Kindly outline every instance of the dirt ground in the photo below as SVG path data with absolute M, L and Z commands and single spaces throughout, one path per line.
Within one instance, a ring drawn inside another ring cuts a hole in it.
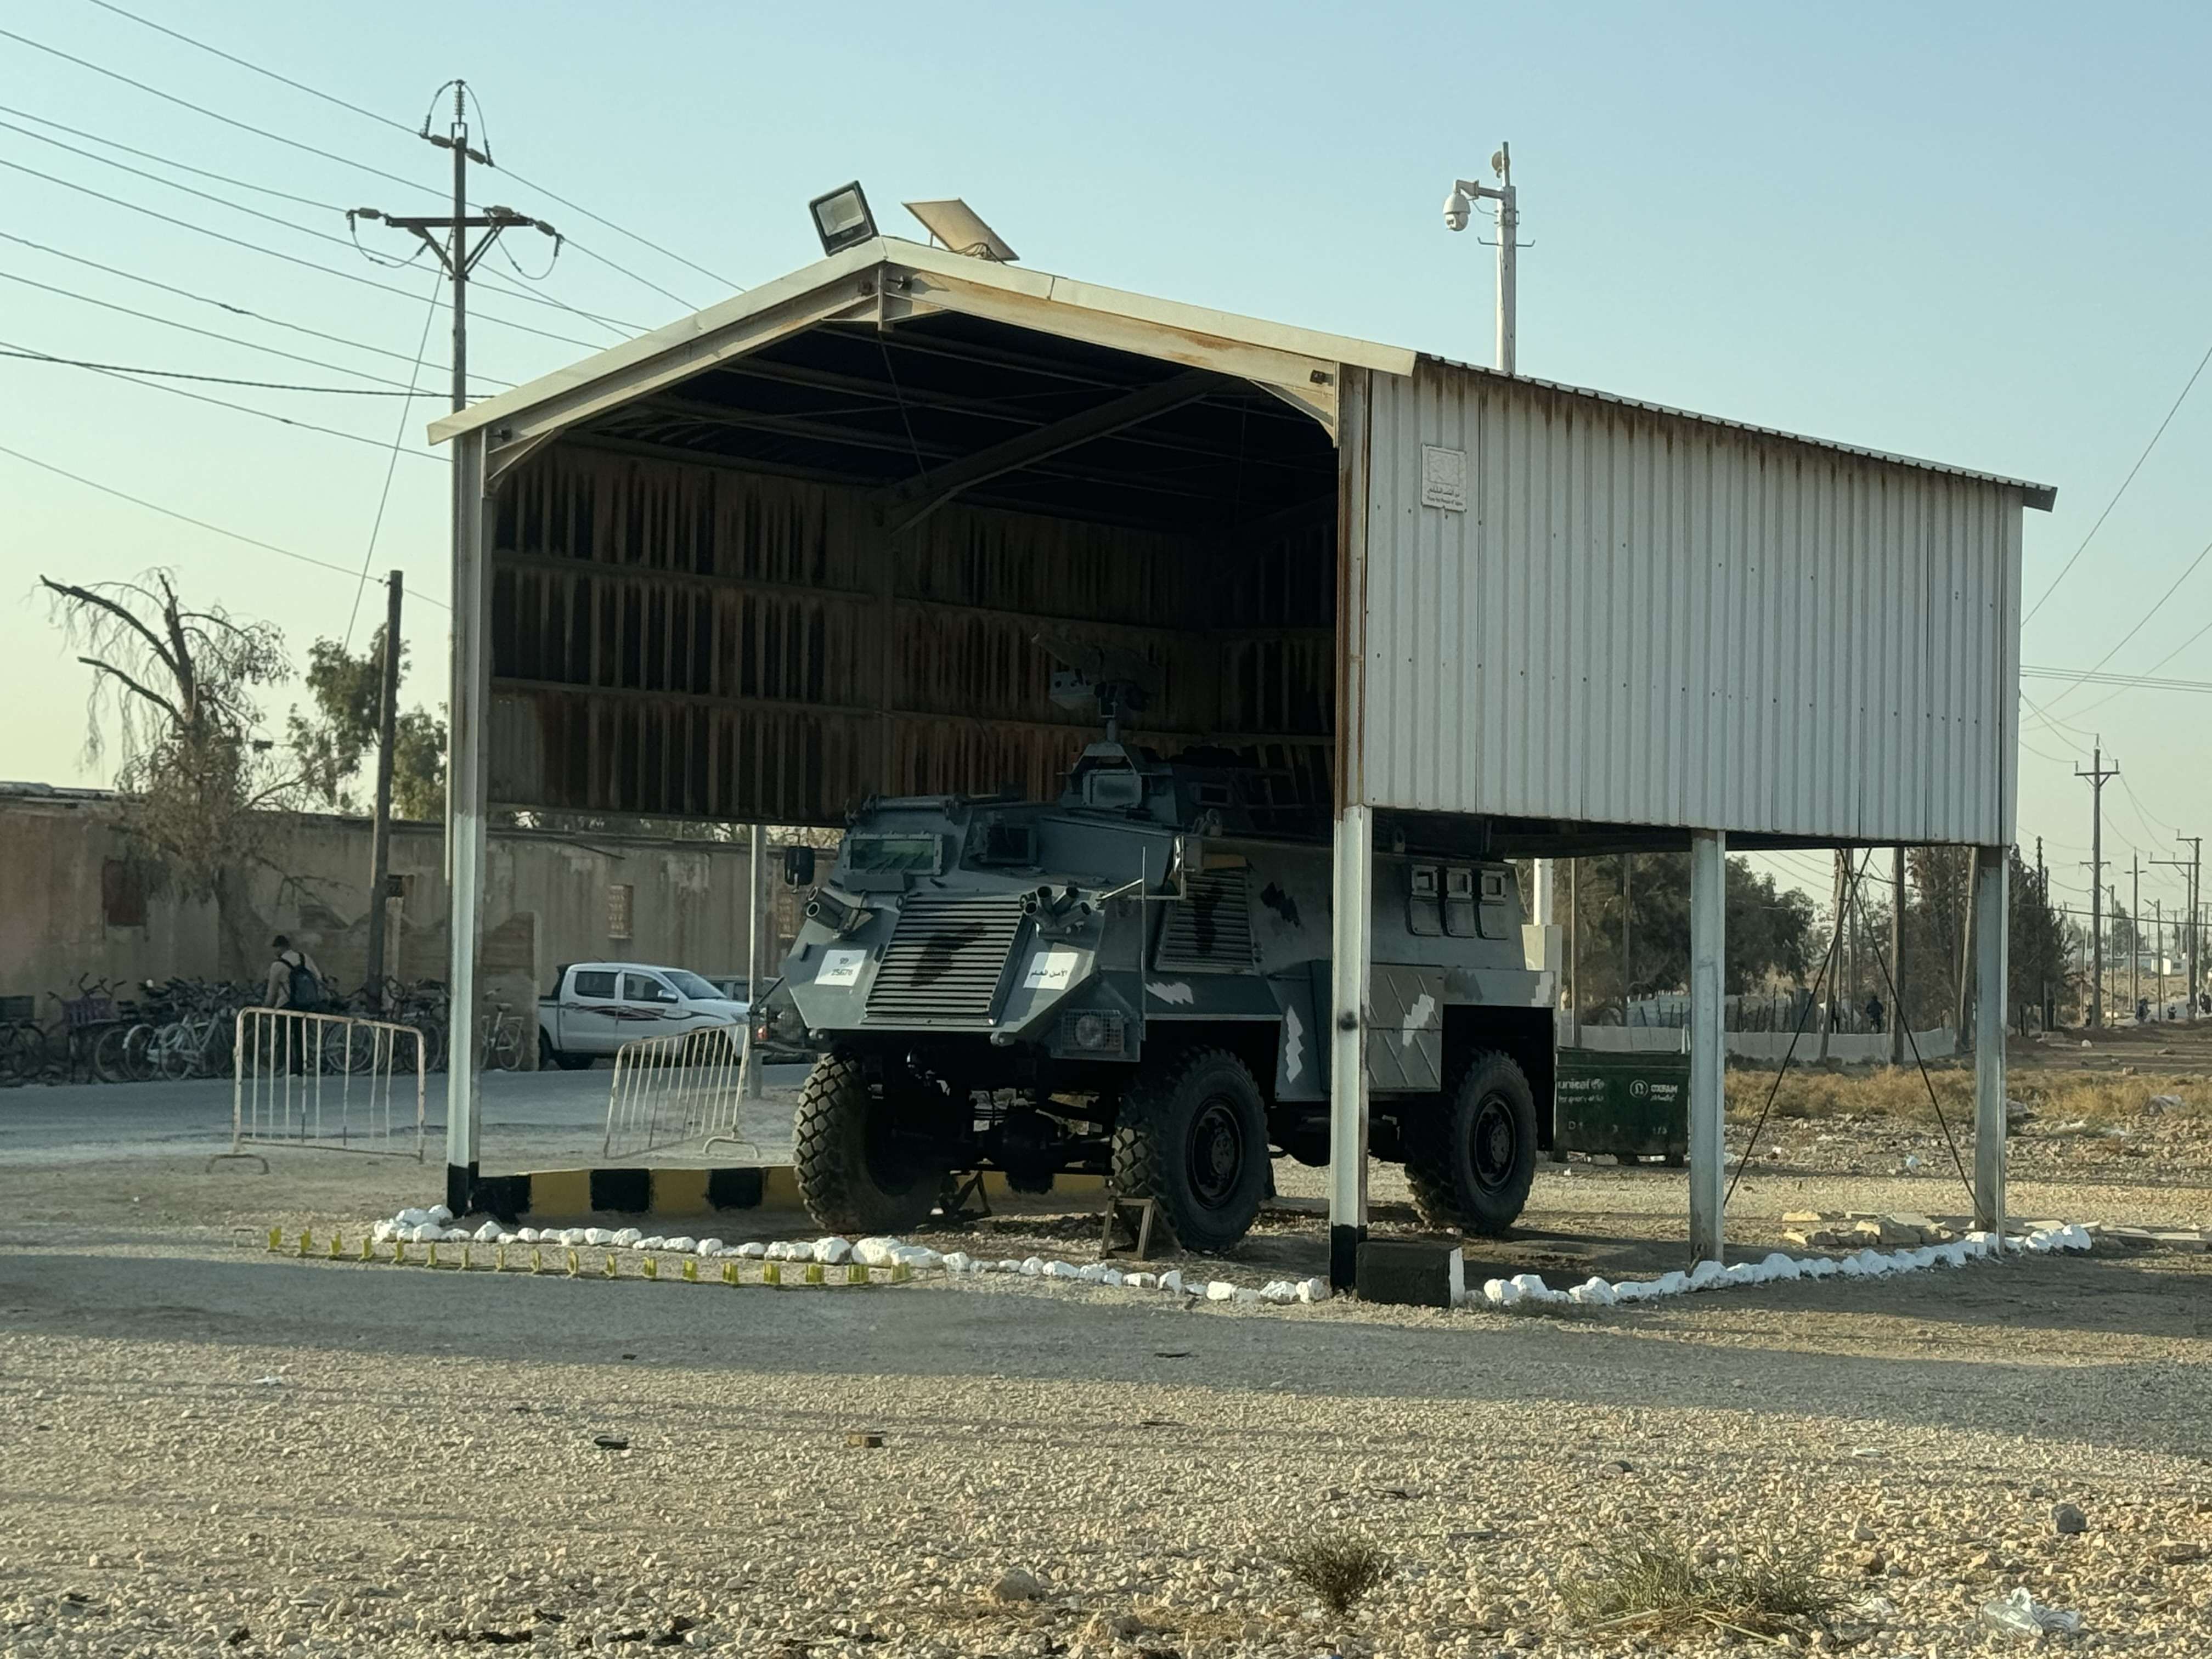
M 1122 1290 L 1006 1279 L 795 1291 L 451 1273 L 270 1257 L 250 1237 L 270 1224 L 349 1227 L 430 1196 L 435 1172 L 379 1160 L 280 1155 L 270 1176 L 205 1171 L 198 1156 L 110 1156 L 91 1117 L 81 1147 L 0 1175 L 0 1650 L 26 1654 L 448 1654 L 508 1643 L 546 1653 L 665 1644 L 797 1659 L 1137 1655 L 1450 1656 L 1741 1650 L 1745 1637 L 1581 1628 L 1569 1609 L 1607 1543 L 1646 1532 L 1720 1566 L 1775 1544 L 1802 1549 L 1838 1601 L 1800 1640 L 1881 1659 L 2025 1650 L 1975 1622 L 1982 1604 L 2015 1588 L 2082 1618 L 2085 1651 L 2212 1655 L 2212 1255 L 2114 1249 L 1884 1279 L 1769 1285 L 1565 1317 L 1325 1306 L 1245 1311 Z M 2022 1049 L 2011 1090 L 2030 1113 L 2011 1139 L 2013 1212 L 2078 1221 L 2212 1224 L 2212 1037 Z M 1729 1206 L 1731 1238 L 1763 1252 L 1796 1209 L 1963 1212 L 1967 1204 L 1942 1133 L 1901 1078 L 1811 1079 L 1795 1106 L 1780 1098 Z M 1534 1268 L 1553 1280 L 1682 1266 L 1682 1173 L 1580 1161 L 1543 1167 L 1523 1233 L 1470 1248 L 1470 1276 Z M 1372 1540 L 1393 1573 L 1347 1614 L 1329 1615 L 1282 1564 L 1298 1541 L 1338 1534 Z M 1088 1261 L 1097 1218 L 1043 1204 L 929 1243 Z M 1291 1205 L 1212 1273 L 1246 1284 L 1319 1266 L 1319 1225 Z M 1376 1170 L 1377 1225 L 1414 1224 L 1400 1180 Z M 1319 1172 L 1281 1165 L 1285 1197 L 1319 1194 Z M 1758 1113 L 1731 1076 L 1736 1152 Z M 2079 1505 L 2083 1530 L 2055 1529 L 2057 1504 Z

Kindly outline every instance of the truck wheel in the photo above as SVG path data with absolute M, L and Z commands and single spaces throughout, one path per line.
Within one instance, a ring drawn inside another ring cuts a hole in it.
M 1124 1093 L 1111 1143 L 1114 1188 L 1123 1197 L 1154 1199 L 1158 1215 L 1182 1248 L 1199 1252 L 1223 1251 L 1243 1237 L 1256 1217 L 1271 1175 L 1264 1103 L 1243 1061 L 1225 1049 L 1200 1048 L 1176 1056 L 1164 1069 L 1141 1077 Z
M 801 1091 L 795 1111 L 793 1133 L 795 1176 L 801 1196 L 815 1223 L 836 1232 L 895 1233 L 915 1226 L 929 1218 L 942 1185 L 945 1163 L 919 1153 L 915 1138 L 898 1135 L 895 1104 L 871 1084 L 857 1056 L 835 1049 L 817 1061 Z
M 1504 1054 L 1492 1051 L 1476 1054 L 1462 1074 L 1456 1088 L 1437 1110 L 1407 1115 L 1407 1176 L 1424 1224 L 1490 1235 L 1504 1235 L 1521 1214 L 1532 1183 L 1537 1150 L 1537 1125 L 1532 1091 L 1520 1066 Z
M 592 1055 L 571 1054 L 554 1048 L 549 1036 L 540 1030 L 538 1070 L 549 1070 L 556 1066 L 561 1070 L 574 1071 L 589 1068 L 592 1060 Z

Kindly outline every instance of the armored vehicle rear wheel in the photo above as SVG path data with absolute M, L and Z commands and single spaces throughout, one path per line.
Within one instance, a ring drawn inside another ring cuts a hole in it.
M 920 1099 L 906 1103 L 896 1099 L 895 1085 L 872 1084 L 858 1055 L 834 1049 L 817 1060 L 803 1087 L 796 1107 L 793 1132 L 795 1175 L 802 1199 L 817 1224 L 836 1231 L 853 1233 L 897 1232 L 927 1219 L 940 1190 L 946 1163 L 931 1156 Z
M 1249 1069 L 1234 1054 L 1218 1048 L 1199 1048 L 1173 1057 L 1160 1070 L 1142 1075 L 1122 1097 L 1112 1142 L 1113 1184 L 1122 1196 L 1155 1200 L 1158 1216 L 1183 1248 L 1199 1251 L 1223 1250 L 1242 1238 L 1255 1218 L 1271 1174 L 1264 1104 Z
M 1504 1234 L 1518 1218 L 1531 1188 L 1537 1152 L 1537 1126 L 1532 1091 L 1520 1066 L 1503 1054 L 1485 1051 L 1473 1056 L 1454 1091 L 1435 1109 L 1409 1114 L 1404 1121 L 1407 1178 L 1424 1224 L 1491 1235 Z

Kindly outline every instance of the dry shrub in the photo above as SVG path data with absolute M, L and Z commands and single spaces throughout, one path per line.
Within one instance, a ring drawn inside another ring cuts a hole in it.
M 1562 1585 L 1562 1595 L 1571 1619 L 1586 1629 L 1680 1636 L 1702 1628 L 1771 1639 L 1797 1632 L 1842 1605 L 1843 1594 L 1820 1575 L 1812 1550 L 1771 1543 L 1734 1562 L 1701 1563 L 1686 1539 L 1646 1533 L 1617 1540 L 1599 1551 L 1595 1571 Z
M 1775 1094 L 1772 1116 L 1785 1120 L 1829 1119 L 1847 1115 L 1930 1123 L 1929 1082 L 1953 1124 L 1972 1123 L 1974 1109 L 1974 1079 L 1971 1069 L 1948 1064 L 1931 1070 L 1926 1084 L 1915 1066 L 1884 1067 L 1855 1074 L 1791 1068 Z M 2187 1115 L 2212 1115 L 2212 1088 L 2202 1076 L 2120 1075 L 2102 1072 L 2036 1070 L 2014 1066 L 2008 1076 L 2008 1095 L 2031 1108 L 2046 1125 L 2078 1120 L 2094 1122 L 2130 1120 L 2142 1116 L 2151 1095 L 2178 1096 Z M 1727 1107 L 1731 1121 L 1754 1121 L 1774 1086 L 1772 1067 L 1763 1069 L 1731 1069 L 1727 1075 Z
M 1322 1535 L 1297 1545 L 1280 1558 L 1282 1565 L 1300 1583 L 1314 1592 L 1331 1614 L 1342 1615 L 1392 1575 L 1393 1568 L 1388 1555 L 1367 1540 L 1345 1535 Z

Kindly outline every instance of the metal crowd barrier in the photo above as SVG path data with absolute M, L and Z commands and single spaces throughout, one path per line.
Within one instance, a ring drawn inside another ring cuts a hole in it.
M 272 1145 L 424 1159 L 427 1055 L 422 1032 L 412 1026 L 349 1017 L 252 1006 L 238 1015 L 234 1048 L 234 1143 L 226 1158 L 259 1158 L 248 1146 Z
M 698 1141 L 702 1152 L 722 1142 L 753 1151 L 753 1144 L 739 1133 L 743 1074 L 750 1037 L 745 1024 L 732 1023 L 628 1042 L 617 1050 L 602 1156 L 623 1158 Z

